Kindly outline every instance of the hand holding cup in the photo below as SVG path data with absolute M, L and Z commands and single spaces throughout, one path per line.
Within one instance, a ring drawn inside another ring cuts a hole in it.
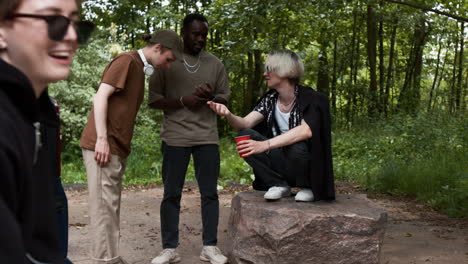
M 244 142 L 242 141 L 250 140 L 250 135 L 244 135 L 246 136 L 241 136 L 235 137 L 236 145 L 237 145 L 237 149 L 241 158 L 245 158 L 251 156 L 249 155 L 243 154 L 247 152 L 248 152 L 245 145 L 248 142 Z

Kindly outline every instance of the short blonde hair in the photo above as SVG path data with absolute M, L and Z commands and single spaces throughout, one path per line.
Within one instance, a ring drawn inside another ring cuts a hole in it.
M 304 73 L 304 66 L 300 58 L 297 54 L 292 51 L 288 50 L 278 50 L 272 52 L 267 56 L 265 64 L 265 70 L 268 72 L 272 72 L 276 73 L 279 77 L 288 78 L 290 82 L 294 84 L 298 84 L 300 80 Z

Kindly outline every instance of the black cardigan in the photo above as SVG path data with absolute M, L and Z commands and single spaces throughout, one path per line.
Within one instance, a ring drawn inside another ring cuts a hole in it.
M 24 74 L 11 65 L 0 59 L 0 263 L 30 263 L 26 256 L 27 254 L 40 262 L 53 263 L 63 263 L 63 258 L 60 253 L 57 234 L 54 197 L 54 176 L 51 169 L 50 157 L 46 155 L 48 151 L 48 142 L 43 133 L 41 139 L 42 147 L 38 147 L 39 140 L 36 140 L 36 131 L 34 124 L 40 121 L 42 126 L 58 126 L 58 118 L 46 92 L 43 93 L 39 99 L 35 97 L 31 83 Z
M 312 190 L 314 194 L 314 200 L 335 200 L 335 195 L 334 178 L 332 157 L 331 144 L 331 123 L 329 101 L 325 94 L 316 91 L 309 87 L 297 86 L 297 103 L 298 111 L 301 113 L 304 120 L 309 126 L 312 132 L 312 137 L 307 140 L 311 157 L 311 163 L 309 167 L 309 177 L 312 184 Z M 266 118 L 261 123 L 254 128 L 268 138 L 272 137 L 272 124 L 267 124 Z M 253 184 L 254 189 L 262 189 L 263 184 L 256 179 Z M 272 89 L 263 96 L 267 96 L 271 93 L 277 93 Z M 258 102 L 264 98 L 262 97 Z

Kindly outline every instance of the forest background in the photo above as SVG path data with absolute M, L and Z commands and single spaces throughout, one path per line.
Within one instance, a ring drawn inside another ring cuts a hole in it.
M 302 57 L 306 70 L 302 83 L 328 95 L 331 104 L 334 168 L 336 180 L 352 182 L 371 192 L 413 197 L 450 216 L 468 217 L 468 134 L 467 101 L 468 71 L 465 47 L 467 31 L 468 2 L 461 0 L 418 0 L 404 1 L 384 0 L 270 0 L 174 0 L 168 1 L 114 0 L 95 0 L 82 3 L 83 18 L 99 25 L 91 43 L 79 49 L 72 66 L 72 75 L 68 80 L 51 85 L 50 92 L 60 103 L 62 124 L 62 171 L 64 183 L 86 183 L 86 175 L 82 161 L 79 140 L 104 68 L 112 58 L 120 52 L 144 47 L 141 35 L 160 29 L 170 29 L 180 32 L 181 22 L 185 15 L 192 12 L 202 12 L 210 22 L 207 50 L 219 57 L 223 62 L 229 75 L 232 94 L 228 107 L 239 116 L 249 113 L 256 101 L 267 89 L 262 76 L 265 56 L 274 49 L 292 49 Z M 159 132 L 163 112 L 149 109 L 144 102 L 137 118 L 132 148 L 123 184 L 142 184 L 161 183 L 161 158 Z M 236 132 L 231 129 L 224 119 L 219 119 L 221 162 L 220 188 L 232 183 L 249 184 L 253 178 L 252 169 L 237 155 L 233 138 Z M 193 168 L 191 164 L 186 179 L 194 180 Z

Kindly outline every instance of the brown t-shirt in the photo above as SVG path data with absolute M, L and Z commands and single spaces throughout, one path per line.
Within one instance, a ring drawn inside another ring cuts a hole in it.
M 209 83 L 214 90 L 215 97 L 224 99 L 228 102 L 230 95 L 230 91 L 228 83 L 228 78 L 223 65 L 219 59 L 206 51 L 202 51 L 199 58 L 199 68 L 186 69 L 183 63 L 178 60 L 173 63 L 169 69 L 159 70 L 152 75 L 150 81 L 148 103 L 150 104 L 158 100 L 165 98 L 179 99 L 182 96 L 191 95 L 195 90 L 195 86 L 202 84 Z M 212 144 L 219 144 L 217 125 L 217 115 L 210 109 L 208 105 L 205 105 L 195 110 L 186 107 L 174 110 L 164 110 L 164 118 L 161 130 L 161 139 L 171 146 L 187 147 L 199 145 Z M 184 53 L 184 57 L 192 64 L 198 60 L 198 58 Z
M 136 50 L 118 55 L 114 60 L 111 61 L 104 71 L 101 82 L 111 85 L 117 89 L 108 99 L 107 123 L 107 135 L 111 153 L 117 155 L 122 158 L 127 158 L 130 153 L 130 148 L 136 115 L 144 98 L 144 85 L 145 77 L 143 71 L 143 64 Z M 94 150 L 97 136 L 94 115 L 94 107 L 92 107 L 87 123 L 83 131 L 80 142 L 80 146 L 85 149 Z

